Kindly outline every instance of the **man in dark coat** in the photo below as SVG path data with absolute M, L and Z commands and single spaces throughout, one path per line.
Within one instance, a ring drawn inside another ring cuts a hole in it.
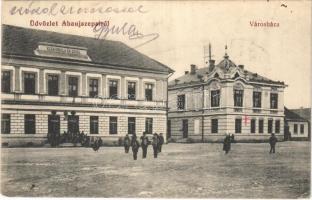
M 127 134 L 124 139 L 124 143 L 125 153 L 128 153 L 129 152 L 130 144 L 131 146 L 130 142 L 130 138 L 128 134 Z
M 136 135 L 133 135 L 131 142 L 131 144 L 133 155 L 133 159 L 136 160 L 137 160 L 137 155 L 140 145 L 138 140 L 137 139 Z
M 270 153 L 275 153 L 275 146 L 277 142 L 277 139 L 273 133 L 272 133 L 270 138 L 269 141 L 271 149 L 270 147 Z
M 234 143 L 235 142 L 235 138 L 234 134 L 231 134 L 231 142 Z
M 154 133 L 152 140 L 152 144 L 153 148 L 154 158 L 157 158 L 157 156 L 159 149 L 159 139 L 157 133 Z
M 160 135 L 158 137 L 159 140 L 158 143 L 159 141 L 158 146 L 158 152 L 160 153 L 162 149 L 162 145 L 164 144 L 164 138 L 162 133 L 160 133 Z
M 141 139 L 141 144 L 143 153 L 142 156 L 143 159 L 146 158 L 148 145 L 149 145 L 149 141 L 147 135 L 146 137 L 146 132 L 144 132 L 140 139 Z
M 231 147 L 231 139 L 230 135 L 227 134 L 224 140 L 223 147 L 224 152 L 225 150 L 225 154 L 226 154 L 230 151 Z

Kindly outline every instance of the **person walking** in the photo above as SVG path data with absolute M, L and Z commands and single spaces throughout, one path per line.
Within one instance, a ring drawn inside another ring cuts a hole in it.
M 137 155 L 139 148 L 140 145 L 138 140 L 137 139 L 136 135 L 133 135 L 132 137 L 131 144 L 133 155 L 133 159 L 136 160 L 137 160 Z
M 141 143 L 143 154 L 142 152 L 142 157 L 143 159 L 146 158 L 148 145 L 149 145 L 149 141 L 147 136 L 146 135 L 146 131 L 145 133 L 144 131 L 143 136 L 141 136 Z
M 125 153 L 128 153 L 129 152 L 130 144 L 131 146 L 130 142 L 130 138 L 128 134 L 127 133 L 124 139 L 124 143 Z
M 270 154 L 273 153 L 275 153 L 275 146 L 277 142 L 277 140 L 276 136 L 272 133 L 270 139 L 269 138 L 270 148 L 271 146 L 270 150 Z
M 164 138 L 162 133 L 160 133 L 160 135 L 158 137 L 159 141 L 158 146 L 158 152 L 161 153 L 162 147 L 162 146 L 164 143 Z
M 223 143 L 223 149 L 225 152 L 225 154 L 228 154 L 229 150 L 230 152 L 231 146 L 231 138 L 229 134 L 226 134 L 226 136 Z
M 154 133 L 152 140 L 152 144 L 153 148 L 154 158 L 157 158 L 157 156 L 159 149 L 159 139 L 157 133 Z
M 234 143 L 235 143 L 235 138 L 234 134 L 231 134 L 231 142 Z

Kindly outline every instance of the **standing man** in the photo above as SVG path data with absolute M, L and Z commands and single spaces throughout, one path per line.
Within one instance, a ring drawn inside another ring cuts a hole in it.
M 157 133 L 154 133 L 152 140 L 152 144 L 153 148 L 154 158 L 157 158 L 157 156 L 159 149 L 159 139 Z
M 143 157 L 142 155 L 143 159 L 146 158 L 148 145 L 149 145 L 149 141 L 147 135 L 146 137 L 146 132 L 144 132 L 140 139 L 141 139 L 141 144 L 143 152 Z
M 133 155 L 133 159 L 136 160 L 137 160 L 137 155 L 139 148 L 140 145 L 138 140 L 137 139 L 136 135 L 133 135 L 132 137 L 131 144 Z
M 124 143 L 125 153 L 128 153 L 129 152 L 130 144 L 130 138 L 128 134 L 127 134 L 124 139 Z
M 275 146 L 277 142 L 277 139 L 273 133 L 272 133 L 270 138 L 269 141 L 271 149 L 270 150 L 270 154 L 273 153 L 275 153 Z
M 164 144 L 164 138 L 162 133 L 159 133 L 161 134 L 157 137 L 159 138 L 158 151 L 160 153 L 162 149 L 162 145 Z
M 224 152 L 225 150 L 225 154 L 228 154 L 229 150 L 230 152 L 231 146 L 231 139 L 229 134 L 226 134 L 226 136 L 224 140 L 223 147 Z

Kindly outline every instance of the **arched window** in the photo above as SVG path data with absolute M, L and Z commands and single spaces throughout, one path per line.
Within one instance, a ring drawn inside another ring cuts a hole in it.
M 244 89 L 242 84 L 238 83 L 236 83 L 233 88 L 234 89 L 233 93 L 234 93 L 233 97 L 234 95 L 234 106 L 237 107 L 243 107 L 243 95 Z

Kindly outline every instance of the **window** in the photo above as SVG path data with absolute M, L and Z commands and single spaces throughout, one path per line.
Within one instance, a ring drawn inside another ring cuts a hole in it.
M 300 124 L 300 134 L 304 134 L 304 124 Z
M 294 134 L 298 134 L 298 125 L 296 124 L 294 124 Z
M 36 127 L 34 126 L 36 126 L 35 119 L 35 115 L 33 114 L 25 114 L 24 118 L 24 122 L 25 134 L 35 134 Z
M 134 117 L 128 117 L 128 134 L 134 135 L 136 134 L 135 130 L 136 132 L 136 118 Z
M 273 120 L 271 119 L 269 119 L 268 122 L 268 133 L 272 133 Z
M 117 117 L 110 117 L 109 120 L 109 134 L 117 134 Z
M 235 133 L 241 133 L 242 123 L 242 119 L 235 119 Z
M 2 88 L 2 92 L 5 93 L 10 93 L 11 91 L 11 75 L 10 71 L 2 71 L 2 83 L 1 81 Z
M 270 108 L 273 109 L 277 109 L 278 107 L 278 94 L 276 93 L 271 93 L 270 96 Z
M 98 79 L 90 79 L 89 82 L 89 96 L 92 97 L 97 97 L 98 95 Z
M 2 114 L 1 123 L 1 133 L 4 134 L 10 134 L 10 114 Z
M 255 119 L 251 119 L 251 124 L 250 122 L 251 128 L 250 126 L 251 130 L 250 129 L 251 133 L 255 133 L 256 131 L 256 120 Z
M 99 120 L 98 116 L 90 116 L 90 134 L 97 134 L 99 133 L 98 128 L 99 130 Z
M 261 108 L 261 92 L 253 92 L 253 107 L 256 108 Z
M 262 133 L 263 133 L 264 121 L 265 120 L 261 119 L 259 121 L 259 131 L 257 132 Z
M 153 99 L 153 84 L 145 84 L 145 100 L 148 101 L 152 101 Z
M 220 99 L 220 90 L 215 90 L 211 91 L 211 107 L 219 107 Z
M 146 134 L 152 134 L 153 132 L 153 118 L 146 118 L 145 125 L 145 130 Z
M 280 120 L 276 120 L 275 123 L 275 133 L 280 133 Z
M 110 80 L 109 83 L 109 98 L 114 99 L 118 99 L 118 81 L 116 80 Z
M 136 98 L 136 83 L 134 82 L 128 82 L 128 99 L 131 100 L 135 100 Z
M 178 110 L 184 110 L 185 108 L 185 95 L 184 94 L 182 95 L 178 95 L 177 102 L 177 106 Z
M 68 91 L 68 95 L 71 97 L 77 97 L 78 95 L 78 77 L 69 77 L 68 82 L 69 86 Z
M 79 130 L 79 116 L 73 115 L 69 115 L 68 118 L 68 132 L 73 133 L 77 133 Z
M 218 133 L 218 119 L 211 119 L 211 128 L 212 126 L 211 132 L 214 133 Z
M 53 115 L 48 115 L 48 133 L 53 134 L 55 137 L 55 135 L 60 134 L 60 116 L 55 114 L 51 114 Z
M 24 76 L 24 93 L 27 94 L 35 94 L 35 73 L 25 73 Z
M 237 107 L 242 107 L 243 105 L 243 90 L 234 90 L 234 106 Z
M 59 85 L 58 75 L 48 75 L 48 95 L 52 96 L 56 96 L 58 95 Z

